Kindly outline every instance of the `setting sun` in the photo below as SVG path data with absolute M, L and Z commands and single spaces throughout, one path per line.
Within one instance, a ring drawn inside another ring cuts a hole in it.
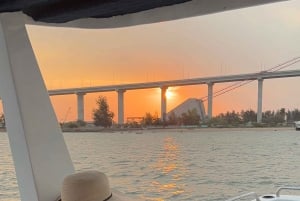
M 167 90 L 166 94 L 166 98 L 169 99 L 170 99 L 174 98 L 175 94 L 173 91 Z

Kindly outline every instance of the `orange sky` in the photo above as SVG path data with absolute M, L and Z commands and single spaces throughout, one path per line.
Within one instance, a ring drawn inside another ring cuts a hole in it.
M 103 85 L 176 79 L 246 73 L 261 71 L 300 55 L 300 1 L 292 1 L 192 18 L 168 22 L 124 28 L 103 30 L 85 30 L 28 26 L 31 41 L 46 84 L 49 89 Z M 280 107 L 292 108 L 300 108 L 300 99 L 294 93 L 294 87 L 299 85 L 300 78 L 287 78 L 289 79 L 269 80 L 264 82 L 264 95 L 263 110 L 276 109 Z M 229 110 L 256 109 L 257 83 L 254 82 L 233 92 L 214 99 L 214 115 Z M 125 117 L 142 116 L 147 112 L 160 112 L 160 91 L 156 89 L 129 91 L 125 92 Z M 75 120 L 77 115 L 76 100 L 75 94 L 67 96 L 57 96 L 51 98 L 59 121 L 66 121 Z M 170 88 L 176 96 L 168 100 L 167 109 L 171 109 L 189 97 L 199 98 L 207 95 L 207 85 Z M 85 95 L 85 120 L 91 120 L 96 98 L 100 95 L 106 96 L 112 111 L 117 115 L 117 92 L 91 94 Z M 217 84 L 214 89 L 225 87 L 228 84 Z M 299 64 L 285 70 L 300 69 Z

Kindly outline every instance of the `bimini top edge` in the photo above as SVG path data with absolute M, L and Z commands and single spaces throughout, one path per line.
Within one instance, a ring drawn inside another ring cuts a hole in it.
M 28 1 L 20 0 L 6 0 L 0 3 L 0 12 L 11 12 L 20 11 L 28 16 L 27 23 L 31 24 L 52 26 L 65 27 L 90 28 L 110 28 L 130 26 L 173 20 L 190 17 L 197 16 L 241 8 L 280 1 L 285 1 L 283 0 L 150 0 L 88 0 L 76 0 L 72 1 L 68 0 L 26 0 Z

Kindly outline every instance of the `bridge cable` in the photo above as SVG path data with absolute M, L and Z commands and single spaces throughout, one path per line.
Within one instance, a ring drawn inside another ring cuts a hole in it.
M 224 94 L 236 89 L 252 82 L 256 80 L 246 80 L 248 81 L 243 81 L 235 82 L 235 83 L 231 85 L 221 89 L 215 92 L 214 93 L 213 97 L 217 97 Z M 290 67 L 290 66 L 295 64 L 299 62 L 300 62 L 300 57 L 296 57 L 294 58 L 289 60 L 283 63 L 277 65 L 265 71 L 261 71 L 258 73 L 272 72 L 276 72 L 285 68 Z M 205 97 L 200 98 L 203 102 L 208 100 L 208 96 L 203 96 Z

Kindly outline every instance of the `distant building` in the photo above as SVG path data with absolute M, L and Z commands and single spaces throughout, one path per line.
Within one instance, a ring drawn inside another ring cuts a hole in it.
M 174 112 L 176 116 L 180 117 L 182 113 L 186 113 L 189 109 L 190 110 L 196 109 L 196 110 L 199 115 L 201 120 L 204 120 L 206 117 L 205 109 L 203 103 L 202 99 L 190 98 L 188 99 L 173 109 L 167 113 L 167 117 L 169 117 L 170 114 Z

